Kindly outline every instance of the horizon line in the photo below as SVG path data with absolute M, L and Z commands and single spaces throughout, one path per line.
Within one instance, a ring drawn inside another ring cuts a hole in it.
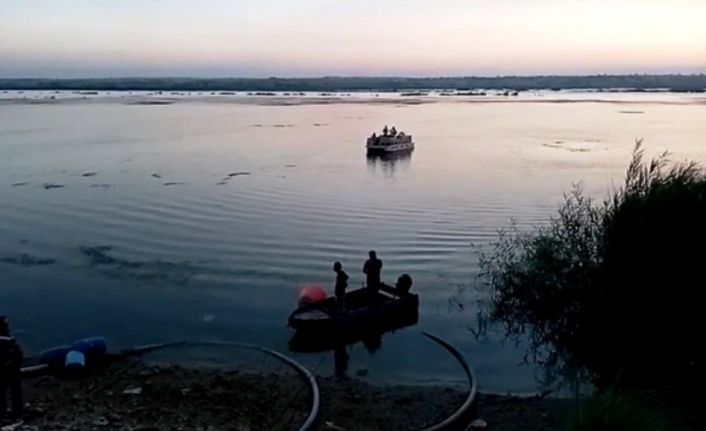
M 490 79 L 517 78 L 541 78 L 560 77 L 564 78 L 577 77 L 587 78 L 592 77 L 633 77 L 637 76 L 652 77 L 685 76 L 689 77 L 706 76 L 706 71 L 701 72 L 680 72 L 658 73 L 643 72 L 621 73 L 592 73 L 582 74 L 566 73 L 544 74 L 509 74 L 487 75 L 480 74 L 476 75 L 335 75 L 299 76 L 274 75 L 257 77 L 247 76 L 205 76 L 171 75 L 150 76 L 146 75 L 128 75 L 73 77 L 39 77 L 35 76 L 17 77 L 6 77 L 0 76 L 0 80 L 98 80 L 159 79 L 183 79 L 206 80 L 234 79 L 247 80 L 272 80 L 276 79 L 285 80 L 347 79 L 467 79 L 471 78 Z

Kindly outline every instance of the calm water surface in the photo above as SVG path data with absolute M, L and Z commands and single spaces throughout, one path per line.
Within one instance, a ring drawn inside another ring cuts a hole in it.
M 461 99 L 379 100 L 372 95 L 330 100 L 178 97 L 169 105 L 134 105 L 149 98 L 100 97 L 39 104 L 0 96 L 0 312 L 9 314 L 23 344 L 31 353 L 84 335 L 107 335 L 115 348 L 175 339 L 248 341 L 286 352 L 290 331 L 285 324 L 301 286 L 312 281 L 331 285 L 333 260 L 342 260 L 354 288 L 363 282 L 361 267 L 369 249 L 376 249 L 384 262 L 384 278 L 391 282 L 401 273 L 409 272 L 421 297 L 420 324 L 384 337 L 382 349 L 372 356 L 360 345 L 351 347 L 351 372 L 365 368 L 369 381 L 454 382 L 462 376 L 450 358 L 419 335 L 422 329 L 444 336 L 464 351 L 476 369 L 482 389 L 493 391 L 530 391 L 536 388 L 533 368 L 521 366 L 523 347 L 503 342 L 499 334 L 477 341 L 467 329 L 475 325 L 478 265 L 471 244 L 486 245 L 514 218 L 522 225 L 539 224 L 551 214 L 573 182 L 582 181 L 587 192 L 600 197 L 618 184 L 636 138 L 643 138 L 651 155 L 669 149 L 675 159 L 706 160 L 706 106 L 702 97 L 665 94 L 602 95 L 574 93 L 549 96 L 536 95 L 488 103 Z M 387 160 L 365 158 L 364 138 L 387 123 L 414 135 L 418 149 L 409 157 Z M 295 355 L 323 375 L 333 373 L 333 354 Z

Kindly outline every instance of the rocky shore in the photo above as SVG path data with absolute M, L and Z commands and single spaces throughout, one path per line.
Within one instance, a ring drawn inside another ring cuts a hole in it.
M 136 359 L 114 364 L 79 376 L 39 375 L 24 380 L 28 407 L 23 425 L 13 428 L 18 431 L 51 430 L 130 430 L 134 431 L 181 430 L 294 430 L 304 421 L 310 407 L 310 394 L 306 383 L 294 374 L 273 374 L 235 371 L 209 367 L 185 367 L 167 364 L 149 364 Z M 402 430 L 417 429 L 436 423 L 453 412 L 463 402 L 465 395 L 462 389 L 433 386 L 374 386 L 354 378 L 317 377 L 321 393 L 321 408 L 316 430 Z M 484 419 L 476 424 L 495 430 L 530 429 L 558 430 L 564 428 L 564 419 L 570 406 L 567 401 L 492 395 L 479 395 L 476 417 Z

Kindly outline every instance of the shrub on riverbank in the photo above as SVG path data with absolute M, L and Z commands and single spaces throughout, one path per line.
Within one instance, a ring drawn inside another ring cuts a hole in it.
M 570 431 L 662 431 L 667 429 L 662 417 L 638 398 L 624 393 L 619 393 L 608 391 L 594 397 L 586 403 L 585 408 L 575 414 L 569 428 Z
M 578 188 L 566 198 L 558 213 L 547 225 L 528 232 L 512 229 L 503 233 L 493 249 L 481 257 L 483 277 L 491 294 L 490 319 L 503 324 L 510 335 L 529 334 L 535 359 L 554 369 L 566 369 L 587 373 L 599 388 L 618 386 L 671 388 L 696 392 L 705 382 L 706 369 L 700 341 L 703 337 L 702 290 L 706 285 L 706 173 L 695 163 L 670 163 L 665 155 L 649 162 L 643 161 L 643 150 L 638 142 L 622 187 L 601 204 L 594 203 Z

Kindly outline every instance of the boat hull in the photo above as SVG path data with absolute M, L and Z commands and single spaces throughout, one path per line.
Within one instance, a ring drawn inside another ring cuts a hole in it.
M 367 154 L 372 155 L 383 155 L 397 153 L 411 153 L 414 149 L 413 143 L 408 145 L 397 145 L 388 147 L 384 147 L 370 146 L 366 147 Z
M 289 319 L 289 325 L 296 330 L 300 339 L 332 339 L 338 341 L 355 338 L 366 333 L 381 333 L 414 324 L 418 321 L 418 313 L 419 299 L 416 294 L 407 294 L 397 297 L 380 292 L 371 292 L 365 288 L 347 293 L 345 300 L 346 312 L 337 313 L 335 307 L 335 298 L 330 298 L 320 303 L 305 305 L 294 311 Z
M 399 152 L 410 152 L 414 150 L 414 143 L 411 135 L 399 135 L 395 136 L 379 136 L 374 138 L 372 137 L 368 138 L 366 145 L 367 154 L 389 154 Z
M 340 332 L 295 331 L 289 341 L 289 350 L 293 352 L 303 353 L 322 352 L 333 350 L 340 347 L 360 342 L 367 346 L 381 343 L 383 334 L 392 332 L 418 324 L 418 312 L 413 312 L 397 315 L 393 315 L 379 321 L 371 328 L 347 329 Z

